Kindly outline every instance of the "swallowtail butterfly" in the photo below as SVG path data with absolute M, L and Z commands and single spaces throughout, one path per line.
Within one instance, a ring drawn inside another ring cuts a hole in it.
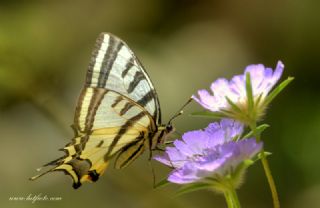
M 81 92 L 76 108 L 73 127 L 75 135 L 71 142 L 61 150 L 65 152 L 64 156 L 43 166 L 54 166 L 47 171 L 31 178 L 32 181 L 47 173 L 55 171 L 62 171 L 71 176 L 73 180 L 73 188 L 79 188 L 83 182 L 88 181 L 94 182 L 98 180 L 108 166 L 110 159 L 115 157 L 115 168 L 120 169 L 126 167 L 147 149 L 151 152 L 157 148 L 158 144 L 162 143 L 174 130 L 170 122 L 165 125 L 161 125 L 161 115 L 159 102 L 157 94 L 149 77 L 138 59 L 133 53 L 124 41 L 109 33 L 101 33 L 97 39 L 87 71 L 85 85 Z

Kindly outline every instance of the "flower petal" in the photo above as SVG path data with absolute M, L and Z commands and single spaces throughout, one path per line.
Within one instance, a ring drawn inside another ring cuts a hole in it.
M 188 163 L 190 164 L 187 164 L 183 167 L 179 169 L 175 170 L 171 172 L 167 180 L 173 183 L 182 184 L 191 183 L 197 181 L 202 178 L 197 176 L 197 170 L 192 163 Z
M 272 77 L 272 81 L 273 85 L 277 83 L 282 75 L 284 68 L 284 64 L 280 61 L 278 61 L 277 65 Z
M 193 95 L 192 98 L 193 99 L 197 102 L 204 107 L 209 110 L 214 110 L 215 108 L 214 109 L 215 104 L 215 100 L 213 96 L 214 95 L 211 95 L 207 90 L 201 89 L 203 90 L 199 90 L 198 93 L 199 98 L 196 97 L 198 96 Z
M 157 161 L 162 163 L 168 166 L 172 166 L 170 159 L 167 153 L 166 152 L 162 155 L 157 155 L 153 157 L 154 160 L 158 160 Z
M 221 127 L 225 133 L 225 141 L 231 141 L 234 137 L 239 136 L 243 133 L 244 125 L 241 123 L 237 121 L 230 119 L 222 119 L 220 123 Z
M 203 149 L 206 148 L 207 148 L 207 144 L 210 139 L 211 141 L 210 135 L 209 135 L 205 132 L 201 130 L 197 130 L 195 131 L 190 131 L 184 134 L 183 134 L 182 138 L 185 143 L 188 150 L 182 147 L 185 152 L 190 156 L 194 155 L 198 155 L 201 154 Z M 180 147 L 175 146 L 178 148 Z
M 241 123 L 228 119 L 222 119 L 220 123 L 216 122 L 209 124 L 208 127 L 203 130 L 198 130 L 187 132 L 182 136 L 182 140 L 178 140 L 174 141 L 174 147 L 167 147 L 165 153 L 161 156 L 155 156 L 154 159 L 166 165 L 175 168 L 168 177 L 168 181 L 179 184 L 192 183 L 210 177 L 224 177 L 237 167 L 241 163 L 245 160 L 251 158 L 262 149 L 262 143 L 257 143 L 255 139 L 247 139 L 234 142 L 233 137 L 241 135 L 243 130 L 243 126 Z
M 241 155 L 243 155 L 244 158 L 248 159 L 252 157 L 258 153 L 259 152 L 260 152 L 263 146 L 263 143 L 261 142 L 257 143 L 255 139 L 251 138 L 253 139 L 240 140 L 238 143 L 239 150 Z
M 226 154 L 232 152 L 232 156 L 227 159 L 229 160 L 225 162 L 230 165 L 226 166 L 225 165 L 223 172 L 229 171 L 227 170 L 231 168 L 234 169 L 241 163 L 245 160 L 249 159 L 256 155 L 262 148 L 262 142 L 258 143 L 257 143 L 255 139 L 247 139 L 243 140 L 239 140 L 241 141 L 227 143 L 221 146 L 221 154 Z
M 221 78 L 217 79 L 211 84 L 210 88 L 213 94 L 205 90 L 198 90 L 199 98 L 192 96 L 192 98 L 205 108 L 214 112 L 220 112 L 223 116 L 241 121 L 247 124 L 260 120 L 262 116 L 263 116 L 267 106 L 263 105 L 265 99 L 270 91 L 279 80 L 284 70 L 284 64 L 279 60 L 275 69 L 275 70 L 266 67 L 262 64 L 257 64 L 249 65 L 245 68 L 244 73 L 233 77 L 229 82 L 227 79 Z M 246 74 L 249 73 L 250 75 L 253 99 L 255 105 L 250 107 L 248 102 L 247 93 L 247 87 Z M 255 112 L 248 112 L 249 110 Z

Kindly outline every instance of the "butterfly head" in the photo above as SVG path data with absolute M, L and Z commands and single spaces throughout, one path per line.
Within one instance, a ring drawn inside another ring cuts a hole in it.
M 171 123 L 167 123 L 169 124 L 165 124 L 158 127 L 158 134 L 155 135 L 156 143 L 155 145 L 162 144 L 164 144 L 168 137 L 170 137 L 171 134 L 174 133 L 175 129 L 172 125 Z
M 173 124 L 170 123 L 162 125 L 159 127 L 159 131 L 161 132 L 160 135 L 161 133 L 161 137 L 165 137 L 173 133 L 174 133 L 175 129 L 172 125 Z
M 174 130 L 174 128 L 171 123 L 170 123 L 166 125 L 165 128 L 167 134 L 170 133 L 172 133 Z
M 158 140 L 157 141 L 158 143 L 163 144 L 170 135 L 175 132 L 175 129 L 172 124 L 172 121 L 178 117 L 183 114 L 183 109 L 192 101 L 191 97 L 180 109 L 177 113 L 173 115 L 167 124 L 163 125 L 162 124 L 159 128 L 160 135 Z

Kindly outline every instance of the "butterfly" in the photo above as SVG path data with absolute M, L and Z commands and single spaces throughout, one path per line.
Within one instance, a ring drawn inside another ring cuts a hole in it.
M 126 43 L 116 36 L 109 33 L 101 33 L 97 39 L 88 68 L 86 76 L 85 84 L 80 94 L 75 112 L 74 122 L 73 127 L 75 135 L 71 142 L 61 149 L 65 155 L 43 166 L 54 166 L 47 171 L 35 176 L 29 179 L 34 180 L 50 172 L 57 171 L 62 171 L 73 179 L 73 188 L 79 188 L 85 181 L 96 182 L 106 169 L 112 158 L 115 158 L 114 166 L 118 169 L 126 167 L 142 154 L 146 149 L 150 150 L 150 159 L 152 151 L 157 149 L 158 145 L 163 143 L 174 131 L 171 120 L 166 124 L 161 124 L 161 115 L 160 106 L 157 94 L 149 77 L 144 68 L 138 59 L 130 49 Z

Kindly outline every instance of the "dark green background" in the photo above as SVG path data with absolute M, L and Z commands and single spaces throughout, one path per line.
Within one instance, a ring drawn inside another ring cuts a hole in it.
M 159 94 L 164 120 L 168 120 L 187 99 L 200 88 L 208 88 L 211 82 L 221 76 L 231 78 L 233 74 L 241 74 L 246 64 L 263 63 L 274 68 L 277 61 L 282 60 L 286 66 L 283 77 L 294 76 L 296 80 L 270 105 L 265 121 L 272 126 L 263 135 L 266 150 L 273 152 L 270 162 L 283 207 L 320 207 L 319 163 L 320 133 L 319 66 L 320 30 L 319 1 L 306 0 L 232 1 L 161 0 L 59 1 L 1 1 L 0 6 L 0 134 L 1 174 L 0 207 L 145 207 L 179 207 L 183 208 L 226 207 L 223 197 L 215 193 L 200 191 L 177 198 L 171 197 L 179 186 L 173 185 L 156 190 L 152 189 L 152 175 L 146 154 L 125 170 L 119 171 L 110 168 L 96 184 L 86 184 L 79 190 L 72 190 L 70 178 L 60 173 L 50 174 L 33 183 L 27 179 L 36 173 L 35 168 L 62 155 L 57 149 L 63 147 L 73 137 L 71 127 L 76 100 L 84 81 L 86 70 L 95 40 L 100 32 L 112 32 L 126 41 L 144 64 Z M 271 196 L 260 163 L 249 169 L 243 185 L 238 192 L 243 207 L 272 207 Z M 211 120 L 189 117 L 190 112 L 201 110 L 198 105 L 192 104 L 186 109 L 186 113 L 174 122 L 180 132 L 205 127 Z M 60 202 L 9 202 L 9 197 L 41 194 L 62 197 Z M 154 162 L 157 178 L 164 178 L 169 170 Z

